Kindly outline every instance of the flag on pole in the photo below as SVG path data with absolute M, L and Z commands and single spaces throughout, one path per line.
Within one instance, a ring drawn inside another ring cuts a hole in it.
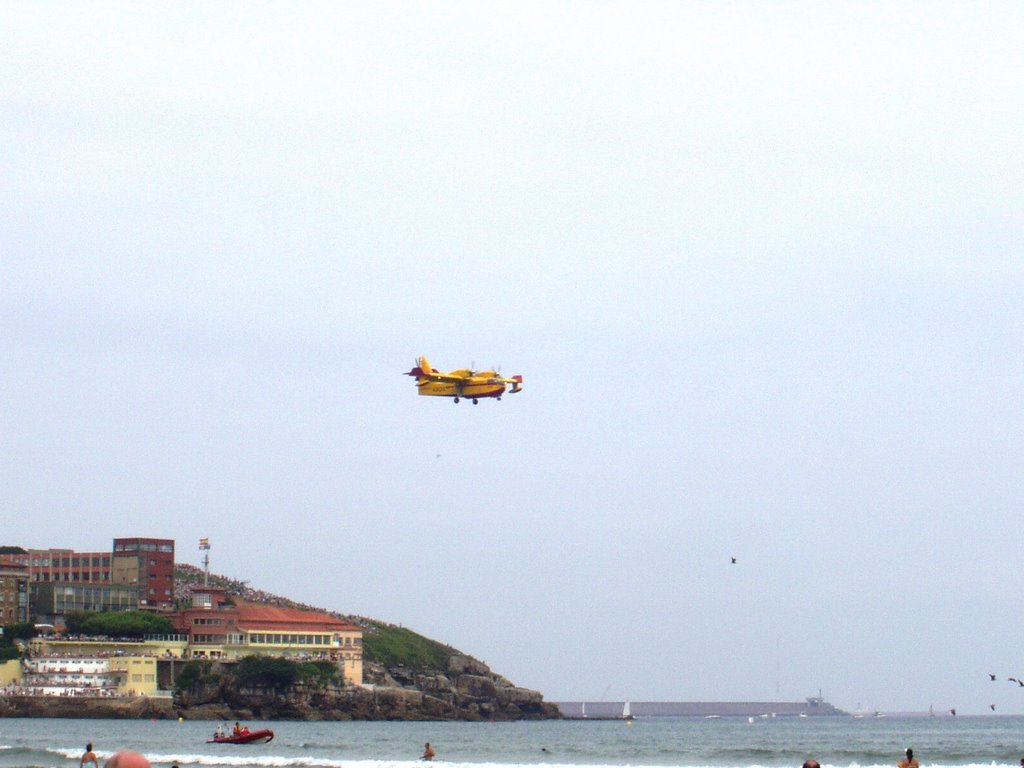
M 209 538 L 201 538 L 199 541 L 199 549 L 204 550 L 210 550 Z

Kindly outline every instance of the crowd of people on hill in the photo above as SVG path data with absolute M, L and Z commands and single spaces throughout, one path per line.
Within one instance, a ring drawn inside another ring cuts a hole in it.
M 33 654 L 29 658 L 37 661 L 44 660 L 77 660 L 85 658 L 115 658 L 127 656 L 136 657 L 163 658 L 177 658 L 171 650 L 166 650 L 162 653 L 139 649 L 130 651 L 119 649 L 117 650 L 102 650 L 90 651 L 86 654 L 69 652 L 59 653 L 54 652 L 43 654 L 39 653 Z
M 316 606 L 300 602 L 249 586 L 248 582 L 217 574 L 209 574 L 209 585 L 225 590 L 232 595 L 236 595 L 249 603 L 277 606 L 327 614 L 343 619 L 364 628 L 370 621 L 365 617 L 341 614 Z M 176 566 L 175 593 L 175 600 L 179 605 L 190 604 L 195 590 L 202 589 L 205 575 L 200 568 L 179 562 Z

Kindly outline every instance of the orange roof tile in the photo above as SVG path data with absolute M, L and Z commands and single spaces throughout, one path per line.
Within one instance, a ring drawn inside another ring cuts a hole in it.
M 320 632 L 359 631 L 359 627 L 327 614 L 275 606 L 254 604 L 236 600 L 236 608 L 238 612 L 237 623 L 240 628 L 248 630 L 269 630 L 303 632 Z

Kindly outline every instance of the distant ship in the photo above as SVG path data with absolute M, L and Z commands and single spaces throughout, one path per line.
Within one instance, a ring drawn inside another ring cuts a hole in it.
M 855 711 L 852 716 L 856 719 L 869 718 L 883 718 L 886 716 L 879 711 L 868 708 L 865 708 Z

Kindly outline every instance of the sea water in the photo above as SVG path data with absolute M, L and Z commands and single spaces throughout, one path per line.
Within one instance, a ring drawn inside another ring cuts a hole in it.
M 276 733 L 273 742 L 256 745 L 206 744 L 217 723 L 203 722 L 0 718 L 0 768 L 76 768 L 86 742 L 92 742 L 101 761 L 120 748 L 134 749 L 146 755 L 156 767 L 205 768 L 424 768 L 417 759 L 428 740 L 436 749 L 435 765 L 453 768 L 491 768 L 495 766 L 671 766 L 683 768 L 754 768 L 797 767 L 812 756 L 825 768 L 892 768 L 910 746 L 923 767 L 1018 768 L 1024 752 L 1024 716 L 952 717 L 880 718 L 825 717 L 754 719 L 740 718 L 639 718 L 634 721 L 557 721 L 499 723 L 401 722 L 247 722 L 250 729 L 269 727 Z

